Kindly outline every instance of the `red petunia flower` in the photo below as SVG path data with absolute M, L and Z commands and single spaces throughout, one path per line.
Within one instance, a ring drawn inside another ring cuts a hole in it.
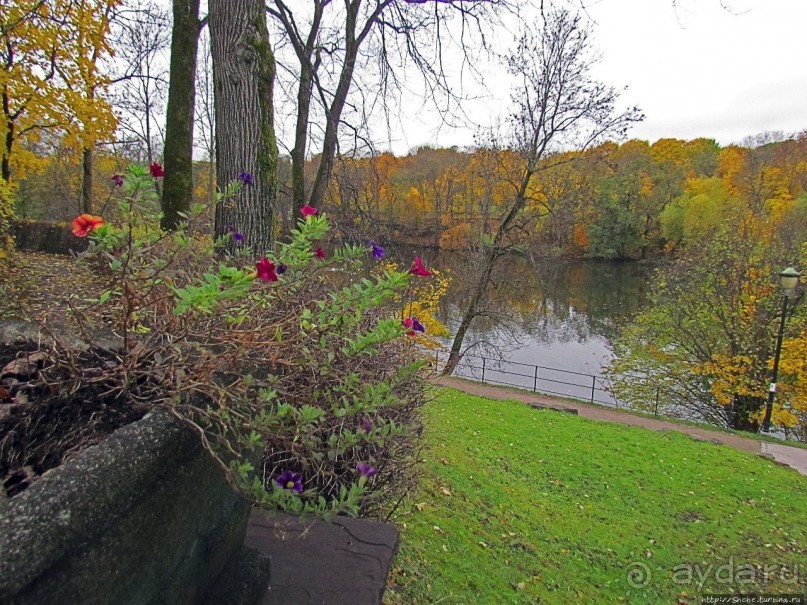
M 257 277 L 264 281 L 278 281 L 275 264 L 268 260 L 268 259 L 264 257 L 256 263 Z
M 309 205 L 304 206 L 299 209 L 304 220 L 308 217 L 317 215 L 317 209 Z
M 416 333 L 414 329 L 413 330 L 414 324 L 412 318 L 407 318 L 401 321 L 405 329 L 410 329 L 405 333 L 409 336 L 415 336 Z
M 104 219 L 99 216 L 95 216 L 88 214 L 83 214 L 72 220 L 72 233 L 78 237 L 84 237 L 93 230 L 104 225 L 105 223 Z
M 416 257 L 411 268 L 410 267 L 409 273 L 414 275 L 419 276 L 427 277 L 432 275 L 432 273 L 426 269 L 420 257 Z
M 325 253 L 322 247 L 317 247 L 314 252 L 314 255 L 319 259 L 324 259 L 325 257 Z
M 159 163 L 155 162 L 150 165 L 149 170 L 151 176 L 155 178 L 164 177 L 165 174 L 164 169 Z

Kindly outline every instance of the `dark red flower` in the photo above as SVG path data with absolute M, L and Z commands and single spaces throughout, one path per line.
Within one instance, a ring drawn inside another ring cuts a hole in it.
M 300 211 L 303 219 L 307 219 L 307 217 L 317 215 L 317 209 L 309 205 L 304 205 L 306 206 L 301 207 Z
M 163 167 L 159 163 L 155 162 L 150 165 L 149 170 L 151 176 L 155 178 L 164 177 L 165 173 Z
M 256 263 L 257 277 L 264 281 L 278 281 L 275 264 L 264 257 Z
M 314 252 L 314 255 L 319 259 L 323 259 L 325 258 L 325 254 L 324 250 L 320 247 L 317 247 Z
M 416 257 L 411 268 L 410 267 L 409 273 L 414 275 L 419 276 L 427 277 L 432 275 L 432 273 L 426 269 L 420 257 Z
M 124 184 L 124 180 L 123 176 L 119 174 L 116 174 L 111 177 L 112 182 L 113 181 L 114 186 L 120 187 Z
M 72 233 L 78 237 L 84 237 L 93 230 L 104 225 L 105 223 L 104 219 L 99 216 L 95 216 L 88 214 L 83 214 L 72 220 Z

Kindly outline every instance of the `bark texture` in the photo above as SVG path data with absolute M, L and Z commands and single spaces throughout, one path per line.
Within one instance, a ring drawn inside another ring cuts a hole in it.
M 181 220 L 180 213 L 187 212 L 191 207 L 193 195 L 193 165 L 192 161 L 196 64 L 200 26 L 199 17 L 199 0 L 173 0 L 173 19 L 169 92 L 166 116 L 166 138 L 164 159 L 165 175 L 163 183 L 162 200 L 163 217 L 161 222 L 164 230 L 175 230 Z
M 260 257 L 271 247 L 274 238 L 277 190 L 277 150 L 273 120 L 273 91 L 275 64 L 267 29 L 264 4 L 259 0 L 209 0 L 209 20 L 213 66 L 215 105 L 217 181 L 223 187 L 244 172 L 253 176 L 253 185 L 244 185 L 236 196 L 219 204 L 215 214 L 215 233 L 220 237 L 228 226 L 246 237 L 240 245 L 250 246 L 255 257 Z M 236 242 L 229 242 L 233 250 Z
M 90 148 L 84 148 L 82 158 L 82 212 L 90 214 L 93 212 L 94 200 L 93 190 L 94 186 L 93 172 L 94 168 L 94 151 Z

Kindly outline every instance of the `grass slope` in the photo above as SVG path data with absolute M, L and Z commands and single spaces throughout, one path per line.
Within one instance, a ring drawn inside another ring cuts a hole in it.
M 804 593 L 807 586 L 807 478 L 763 459 L 725 447 L 694 441 L 683 435 L 597 422 L 562 413 L 535 410 L 516 402 L 493 401 L 446 389 L 428 406 L 425 478 L 398 523 L 402 530 L 402 543 L 384 603 L 680 603 L 698 603 L 704 593 Z

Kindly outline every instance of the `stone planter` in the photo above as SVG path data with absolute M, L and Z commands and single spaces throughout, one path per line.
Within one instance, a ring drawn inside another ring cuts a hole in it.
M 0 498 L 0 602 L 17 604 L 90 603 L 96 604 L 153 603 L 187 604 L 200 602 L 226 564 L 242 549 L 250 506 L 230 489 L 220 468 L 204 450 L 190 428 L 163 410 L 154 410 L 138 421 L 115 432 L 101 443 L 87 449 L 45 475 L 24 492 L 13 498 Z

